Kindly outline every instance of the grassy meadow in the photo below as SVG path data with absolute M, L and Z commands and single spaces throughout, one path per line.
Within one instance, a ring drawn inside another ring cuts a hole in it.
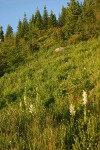
M 44 46 L 39 50 L 28 56 L 27 61 L 13 72 L 6 74 L 0 78 L 0 150 L 100 150 L 100 37 L 96 39 L 80 42 L 79 43 L 65 46 L 63 50 L 55 53 L 56 46 L 48 48 Z

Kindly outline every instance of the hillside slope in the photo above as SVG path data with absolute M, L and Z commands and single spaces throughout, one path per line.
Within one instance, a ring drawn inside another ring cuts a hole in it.
M 99 150 L 100 146 L 100 126 L 99 128 L 100 120 L 99 114 L 100 112 L 100 38 L 85 42 L 81 42 L 77 44 L 71 45 L 66 46 L 63 50 L 59 52 L 55 52 L 55 46 L 47 50 L 43 49 L 33 53 L 33 55 L 29 56 L 28 60 L 24 65 L 19 67 L 16 71 L 9 74 L 5 74 L 4 76 L 0 78 L 0 140 L 0 149 L 14 149 L 14 148 L 23 150 L 25 149 L 34 150 L 38 149 L 43 150 L 62 150 L 69 149 L 77 150 L 81 148 L 86 150 L 90 145 L 92 150 L 93 149 Z M 85 91 L 87 96 L 87 102 L 85 106 L 82 100 L 83 98 L 83 91 Z M 71 115 L 70 105 L 74 109 Z

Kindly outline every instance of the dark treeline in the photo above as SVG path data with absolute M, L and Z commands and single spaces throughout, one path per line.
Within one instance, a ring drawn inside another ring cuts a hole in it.
M 83 4 L 75 0 L 70 0 L 66 8 L 63 5 L 62 10 L 60 15 L 59 13 L 59 17 L 58 20 L 52 10 L 50 14 L 49 15 L 45 5 L 44 7 L 43 16 L 37 8 L 35 15 L 34 13 L 28 22 L 27 16 L 28 15 L 24 14 L 23 21 L 19 20 L 17 29 L 16 33 L 13 33 L 13 29 L 10 24 L 7 26 L 6 33 L 4 34 L 2 25 L 0 28 L 0 76 L 13 70 L 21 63 L 25 61 L 27 57 L 27 55 L 32 54 L 34 50 L 38 50 L 39 48 L 44 46 L 48 48 L 49 47 L 54 45 L 58 45 L 60 46 L 72 43 L 76 43 L 78 41 L 91 39 L 89 38 L 97 38 L 100 33 L 100 0 L 84 0 Z

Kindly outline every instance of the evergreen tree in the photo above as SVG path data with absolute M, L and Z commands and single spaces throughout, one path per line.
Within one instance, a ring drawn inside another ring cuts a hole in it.
M 70 35 L 75 34 L 76 30 L 77 21 L 79 16 L 80 16 L 81 12 L 81 8 L 79 2 L 75 0 L 70 0 L 70 3 L 68 3 L 68 6 L 66 10 L 66 21 L 64 30 L 65 30 L 66 37 L 68 38 Z
M 13 36 L 13 29 L 10 24 L 9 26 L 8 24 L 6 31 L 5 38 L 9 39 L 10 38 Z
M 52 11 L 51 11 L 48 21 L 48 26 L 49 28 L 54 27 L 58 26 L 57 25 L 56 15 L 52 13 L 54 12 Z
M 96 34 L 96 18 L 94 14 L 93 7 L 94 3 L 93 0 L 85 0 L 83 6 L 81 17 L 80 25 L 82 29 L 83 34 L 85 39 L 87 39 L 92 36 L 95 36 Z
M 18 46 L 18 44 L 21 38 L 23 38 L 22 26 L 22 22 L 23 21 L 19 20 L 17 28 L 16 37 L 15 38 L 16 42 L 16 46 Z
M 4 34 L 2 26 L 0 28 L 0 42 L 4 41 Z
M 35 17 L 33 13 L 31 20 L 34 25 L 35 23 Z
M 47 29 L 48 25 L 48 13 L 46 7 L 47 6 L 44 6 L 43 19 L 43 28 Z
M 60 15 L 59 14 L 58 23 L 60 27 L 61 27 L 65 25 L 66 17 L 66 7 L 65 9 L 63 5 L 62 10 L 62 11 Z
M 93 10 L 95 17 L 95 21 L 96 19 L 95 23 L 96 33 L 100 34 L 100 0 L 94 0 L 93 9 Z
M 18 39 L 22 38 L 22 24 L 21 20 L 19 20 L 17 30 L 16 36 Z
M 32 16 L 30 20 L 29 21 L 29 31 L 31 32 L 35 27 L 35 15 L 33 13 Z
M 33 14 L 29 22 L 29 29 L 31 30 L 35 25 L 35 18 L 34 14 Z
M 38 11 L 38 7 L 35 14 L 35 27 L 38 27 L 36 28 L 41 29 L 42 25 L 42 19 L 39 9 Z
M 29 21 L 29 37 L 32 38 L 34 27 L 35 29 L 35 16 L 33 14 L 31 18 Z
M 26 14 L 24 14 L 24 18 L 21 26 L 21 30 L 22 34 L 21 32 L 22 36 L 23 37 L 26 39 L 28 38 L 29 26 L 27 19 Z

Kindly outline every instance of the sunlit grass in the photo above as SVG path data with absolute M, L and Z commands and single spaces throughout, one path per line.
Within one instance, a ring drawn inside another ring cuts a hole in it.
M 29 62 L 26 64 L 20 67 L 14 72 L 10 74 L 6 74 L 0 78 L 0 144 L 0 150 L 15 150 L 64 150 L 84 150 L 88 149 L 93 150 L 99 150 L 100 148 L 100 83 L 99 85 L 100 79 L 100 43 L 100 39 L 86 42 L 82 42 L 78 44 L 66 47 L 65 50 L 55 54 L 55 48 L 50 49 L 46 51 L 42 50 L 35 53 L 29 58 Z

